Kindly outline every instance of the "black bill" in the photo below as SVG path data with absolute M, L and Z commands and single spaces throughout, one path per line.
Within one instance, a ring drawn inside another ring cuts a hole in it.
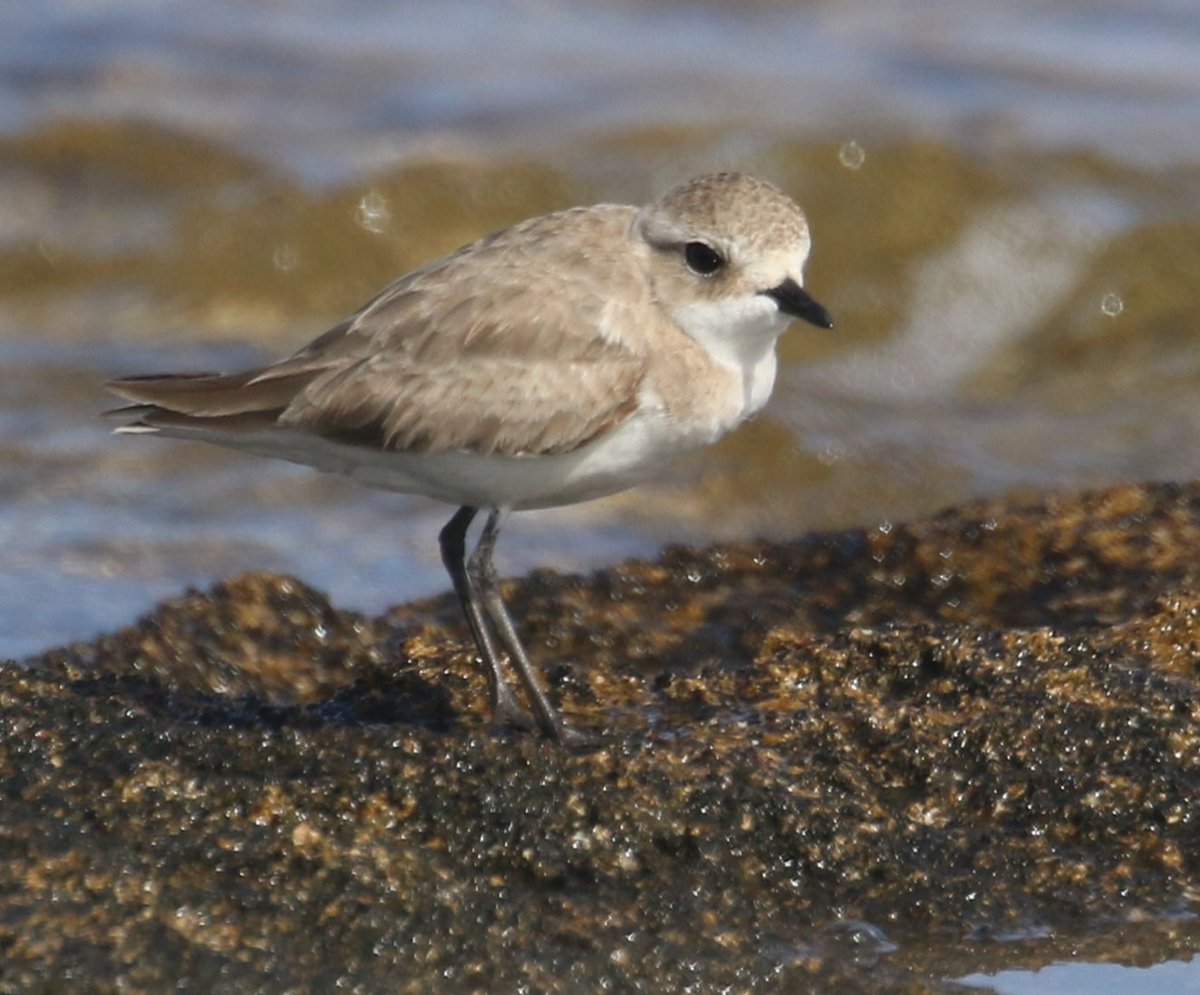
M 777 286 L 763 292 L 778 303 L 780 311 L 819 327 L 829 329 L 834 325 L 833 318 L 825 307 L 818 302 L 793 280 L 789 278 Z

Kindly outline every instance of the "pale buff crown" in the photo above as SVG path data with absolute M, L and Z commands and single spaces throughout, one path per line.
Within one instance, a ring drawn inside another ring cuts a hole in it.
M 773 183 L 748 175 L 735 172 L 721 172 L 697 177 L 672 189 L 649 208 L 649 216 L 657 218 L 672 219 L 693 235 L 736 235 L 740 243 L 758 252 L 769 252 L 780 246 L 794 245 L 808 240 L 808 224 L 797 204 Z
M 675 188 L 639 213 L 637 225 L 645 239 L 653 246 L 664 248 L 698 239 L 711 244 L 736 264 L 783 255 L 806 257 L 810 241 L 807 220 L 798 205 L 775 185 L 755 177 L 735 172 L 722 172 L 698 177 Z

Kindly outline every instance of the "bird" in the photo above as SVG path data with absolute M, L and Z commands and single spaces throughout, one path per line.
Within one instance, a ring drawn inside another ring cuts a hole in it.
M 803 271 L 812 242 L 802 209 L 776 185 L 745 173 L 728 171 L 692 177 L 647 205 L 597 204 L 534 217 L 483 237 L 396 279 L 351 315 L 278 363 L 230 373 L 172 373 L 115 378 L 105 386 L 128 404 L 110 413 L 122 421 L 116 432 L 197 440 L 343 475 L 364 485 L 431 498 L 457 507 L 439 534 L 440 552 L 487 676 L 493 728 L 530 730 L 566 746 L 593 739 L 564 721 L 540 681 L 500 595 L 493 555 L 501 525 L 511 512 L 571 504 L 618 492 L 655 476 L 668 461 L 712 443 L 764 408 L 777 374 L 777 341 L 794 319 L 832 329 L 830 312 L 803 288 Z M 528 710 L 504 674 L 503 648 L 524 689 Z M 485 515 L 477 543 L 468 551 L 468 531 L 481 512 Z

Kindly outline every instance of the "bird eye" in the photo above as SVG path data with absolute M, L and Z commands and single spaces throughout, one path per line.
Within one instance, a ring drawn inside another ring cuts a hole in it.
M 694 272 L 703 276 L 710 276 L 717 272 L 724 264 L 722 256 L 710 246 L 702 242 L 693 241 L 686 244 L 684 251 L 685 260 L 689 268 Z

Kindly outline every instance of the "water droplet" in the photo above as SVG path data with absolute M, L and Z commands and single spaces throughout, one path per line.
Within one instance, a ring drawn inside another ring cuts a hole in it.
M 391 219 L 389 207 L 385 196 L 376 190 L 371 190 L 361 198 L 356 210 L 356 218 L 359 225 L 364 229 L 374 234 L 380 234 L 385 230 Z
M 865 152 L 860 144 L 852 140 L 842 144 L 838 152 L 838 157 L 841 164 L 847 168 L 854 170 L 860 169 L 865 161 Z
M 898 950 L 898 945 L 889 939 L 879 927 L 863 920 L 843 919 L 826 926 L 822 931 L 825 947 L 836 959 L 843 959 L 861 968 L 874 967 L 881 958 Z
M 62 243 L 56 239 L 47 236 L 43 236 L 37 240 L 37 249 L 40 255 L 48 262 L 52 264 L 58 263 L 61 259 L 64 253 Z
M 295 269 L 299 261 L 299 254 L 295 247 L 287 243 L 281 243 L 275 247 L 272 256 L 273 265 L 281 272 L 289 272 Z
M 1110 317 L 1114 317 L 1120 314 L 1124 308 L 1124 302 L 1120 295 L 1113 293 L 1108 293 L 1103 298 L 1101 304 L 1101 310 Z
M 825 466 L 833 466 L 842 462 L 846 455 L 844 447 L 839 444 L 832 444 L 823 447 L 819 450 L 813 453 L 818 462 Z

